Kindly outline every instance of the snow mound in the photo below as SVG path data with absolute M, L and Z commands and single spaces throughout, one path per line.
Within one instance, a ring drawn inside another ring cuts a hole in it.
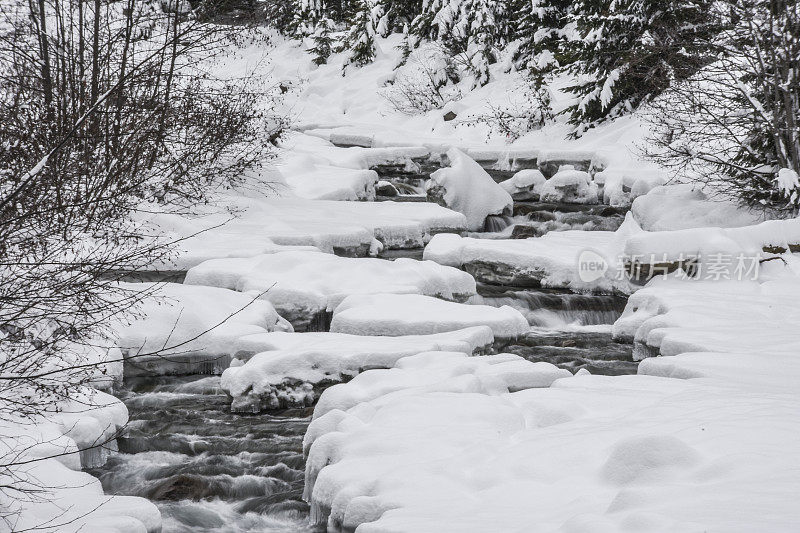
M 468 229 L 472 231 L 483 231 L 487 215 L 495 215 L 510 214 L 513 207 L 513 200 L 508 192 L 496 183 L 480 165 L 458 149 L 452 148 L 446 153 L 451 166 L 437 170 L 432 174 L 426 186 L 429 199 L 436 201 L 466 216 Z
M 694 185 L 689 183 L 655 187 L 647 194 L 636 198 L 632 205 L 632 213 L 644 230 L 651 231 L 664 231 L 706 227 L 738 227 L 757 224 L 763 220 L 759 214 L 743 209 L 731 200 L 719 199 L 711 199 Z
M 361 335 L 380 335 L 397 336 L 417 334 L 430 334 L 456 330 L 472 326 L 488 325 L 496 338 L 515 338 L 525 334 L 529 329 L 528 322 L 520 312 L 507 305 L 499 308 L 482 305 L 469 305 L 450 302 L 426 296 L 407 294 L 381 294 L 377 295 L 355 295 L 347 297 L 335 310 L 331 324 L 331 331 Z
M 494 342 L 491 328 L 483 326 L 436 334 L 399 337 L 376 337 L 329 333 L 272 333 L 242 337 L 236 344 L 238 359 L 222 374 L 221 385 L 233 398 L 232 408 L 237 411 L 253 412 L 287 406 L 310 405 L 318 394 L 317 385 L 344 380 L 366 369 L 392 367 L 399 359 L 427 351 L 457 351 L 468 355 L 485 350 Z
M 338 154 L 348 150 L 339 150 L 330 143 L 316 137 L 294 133 L 281 142 L 281 158 L 276 168 L 292 191 L 301 198 L 321 200 L 375 200 L 375 186 L 378 180 L 377 173 L 369 169 L 370 165 L 354 163 L 351 158 L 343 158 Z
M 260 294 L 274 305 L 280 314 L 291 322 L 299 330 L 305 330 L 319 313 L 330 312 L 347 296 L 353 294 L 398 293 L 422 294 L 451 300 L 464 301 L 476 293 L 475 280 L 468 274 L 455 268 L 443 266 L 431 261 L 420 261 L 404 258 L 393 261 L 369 258 L 347 258 L 315 252 L 288 252 L 243 259 L 219 259 L 206 262 L 191 269 L 187 274 L 185 284 L 206 285 Z
M 118 326 L 116 342 L 126 359 L 126 374 L 151 374 L 218 373 L 228 366 L 234 341 L 241 336 L 272 331 L 292 331 L 292 325 L 279 316 L 270 302 L 263 300 L 254 300 L 252 296 L 221 288 L 176 284 L 143 284 L 124 284 L 125 289 L 147 293 L 137 311 L 138 317 L 132 323 Z
M 546 180 L 544 176 L 539 170 L 533 169 L 525 169 L 516 173 L 515 175 L 499 184 L 504 190 L 509 193 L 514 201 L 538 200 L 540 195 L 540 191 Z
M 45 412 L 37 419 L 6 417 L 0 428 L 0 461 L 12 464 L 8 473 L 13 473 L 15 486 L 21 489 L 30 489 L 38 495 L 34 498 L 8 498 L 7 494 L 0 497 L 4 510 L 14 522 L 14 531 L 33 530 L 71 533 L 81 531 L 156 532 L 161 530 L 161 516 L 156 506 L 144 498 L 124 496 L 105 496 L 99 481 L 80 469 L 101 467 L 110 454 L 117 450 L 115 437 L 128 421 L 128 411 L 123 403 L 109 394 L 87 388 L 79 388 L 67 400 L 61 401 L 52 412 Z
M 554 176 L 541 185 L 540 192 L 540 200 L 544 202 L 574 203 L 583 204 L 593 204 L 598 203 L 598 186 L 592 180 L 588 172 L 576 170 L 570 165 L 563 165 Z

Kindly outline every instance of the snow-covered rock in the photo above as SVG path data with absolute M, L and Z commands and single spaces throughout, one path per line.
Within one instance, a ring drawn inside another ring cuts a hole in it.
M 516 355 L 504 354 L 471 357 L 463 352 L 426 352 L 399 359 L 391 369 L 367 371 L 358 375 L 347 383 L 334 386 L 325 390 L 314 409 L 313 418 L 317 419 L 334 410 L 346 411 L 358 405 L 390 394 L 399 395 L 423 391 L 432 392 L 475 387 L 474 391 L 489 394 L 498 394 L 538 387 L 548 387 L 557 379 L 571 376 L 570 372 L 549 363 L 540 362 L 532 363 Z M 306 434 L 304 449 L 308 449 L 314 439 L 315 429 L 313 425 Z
M 443 266 L 431 261 L 420 261 L 404 258 L 393 261 L 369 258 L 345 258 L 317 252 L 288 252 L 243 259 L 219 259 L 206 262 L 188 271 L 185 284 L 213 286 L 258 294 L 273 304 L 281 315 L 287 319 L 299 330 L 305 330 L 322 313 L 331 312 L 347 296 L 353 294 L 398 293 L 422 294 L 457 301 L 464 301 L 476 292 L 475 280 L 468 274 L 455 268 Z
M 167 283 L 163 284 L 124 284 L 125 288 L 132 291 L 142 291 L 145 295 L 137 311 L 137 317 L 130 324 L 118 326 L 116 342 L 125 357 L 126 366 L 125 371 L 127 375 L 150 374 L 163 375 L 193 373 L 218 373 L 228 366 L 234 341 L 241 336 L 272 331 L 292 331 L 292 325 L 280 316 L 269 301 L 255 300 L 253 296 L 222 288 Z
M 621 228 L 619 232 L 595 231 L 591 232 L 575 230 L 548 233 L 539 238 L 498 240 L 468 238 L 455 235 L 438 235 L 425 247 L 424 258 L 443 264 L 463 268 L 478 280 L 486 283 L 524 287 L 554 287 L 611 292 L 615 290 L 626 291 L 627 280 L 618 277 L 617 255 L 621 253 L 621 247 L 628 230 Z M 582 253 L 587 251 L 596 254 L 607 266 L 607 270 L 598 278 L 587 281 L 581 279 L 578 269 L 578 260 Z
M 711 276 L 718 280 L 722 279 L 741 278 L 757 267 L 757 263 L 764 255 L 800 251 L 800 219 L 766 221 L 756 225 L 731 228 L 702 227 L 671 231 L 641 232 L 626 239 L 624 250 L 626 260 L 635 269 L 651 270 L 656 266 L 674 269 L 680 264 L 692 261 L 697 269 L 692 275 L 701 279 Z
M 495 337 L 505 339 L 518 337 L 525 334 L 529 329 L 528 322 L 520 312 L 507 305 L 499 308 L 489 306 L 460 304 L 426 296 L 407 294 L 380 294 L 376 295 L 355 295 L 347 297 L 334 311 L 330 331 L 360 335 L 380 335 L 397 336 L 417 334 L 430 334 L 456 330 L 477 325 L 486 325 L 491 328 Z
M 148 216 L 148 222 L 172 240 L 177 241 L 178 257 L 167 265 L 158 265 L 160 269 L 187 269 L 207 259 L 223 257 L 248 257 L 276 251 L 275 246 L 307 246 L 315 247 L 325 252 L 348 256 L 366 256 L 379 250 L 381 246 L 392 249 L 405 248 L 421 248 L 431 235 L 448 232 L 460 233 L 466 231 L 467 225 L 464 215 L 432 203 L 370 202 L 345 202 L 281 197 L 277 198 L 255 198 L 232 194 L 217 200 L 218 209 L 215 213 L 199 218 L 189 218 L 173 214 L 160 213 Z M 226 213 L 226 207 L 236 211 L 236 217 Z
M 483 326 L 429 335 L 416 335 L 401 337 L 347 335 L 339 333 L 271 333 L 244 337 L 235 343 L 238 358 L 222 375 L 221 386 L 233 397 L 232 408 L 237 411 L 256 412 L 265 409 L 297 405 L 310 405 L 319 392 L 318 386 L 347 379 L 368 368 L 390 368 L 401 358 L 428 351 L 456 351 L 469 355 L 489 349 L 494 340 L 491 328 Z
M 458 149 L 452 148 L 446 153 L 450 163 L 450 167 L 440 169 L 433 173 L 426 186 L 429 199 L 466 215 L 468 229 L 475 231 L 483 230 L 487 215 L 510 215 L 513 207 L 513 200 L 508 192 L 497 184 L 480 165 Z
M 648 169 L 639 167 L 631 168 L 620 168 L 616 167 L 597 172 L 593 178 L 600 188 L 603 203 L 613 206 L 624 207 L 630 206 L 635 199 L 647 194 L 653 189 L 663 185 L 667 180 L 667 175 L 659 169 Z
M 546 181 L 546 179 L 540 171 L 535 169 L 525 169 L 518 172 L 512 177 L 498 184 L 509 193 L 514 201 L 535 201 L 539 199 L 540 190 Z
M 587 204 L 598 203 L 598 189 L 597 184 L 593 182 L 590 175 L 584 171 L 576 170 L 570 165 L 563 165 L 555 175 L 540 186 L 540 200 L 544 202 L 553 202 Z

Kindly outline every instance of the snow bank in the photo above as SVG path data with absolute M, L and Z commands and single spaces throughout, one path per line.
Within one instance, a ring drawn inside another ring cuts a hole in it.
M 263 300 L 254 300 L 252 296 L 221 288 L 175 284 L 124 284 L 126 289 L 148 293 L 137 312 L 139 318 L 128 325 L 120 325 L 117 329 L 117 344 L 126 358 L 126 375 L 148 374 L 217 373 L 228 366 L 233 342 L 241 336 L 272 331 L 292 331 L 292 325 L 279 316 L 270 302 Z
M 477 325 L 488 325 L 496 338 L 514 338 L 525 334 L 529 329 L 528 322 L 520 312 L 509 306 L 495 307 L 480 305 L 469 305 L 450 302 L 426 296 L 407 294 L 380 294 L 376 295 L 355 295 L 347 297 L 335 310 L 331 324 L 331 331 L 361 335 L 382 335 L 397 336 L 417 334 L 430 334 L 456 330 Z
M 100 482 L 80 469 L 100 467 L 111 452 L 117 450 L 115 438 L 118 432 L 128 421 L 128 412 L 124 404 L 112 396 L 96 390 L 82 388 L 50 412 L 44 413 L 41 418 L 20 420 L 6 418 L 0 425 L 0 461 L 18 463 L 12 467 L 15 487 L 36 490 L 36 497 L 26 497 L 12 491 L 5 491 L 0 497 L 0 504 L 13 522 L 15 531 L 33 529 L 63 533 L 83 531 L 155 532 L 161 530 L 161 516 L 155 505 L 143 498 L 122 496 L 104 496 Z M 10 482 L 4 475 L 0 475 L 0 483 Z
M 632 213 L 644 230 L 651 231 L 663 231 L 705 227 L 738 227 L 757 224 L 763 221 L 762 215 L 743 209 L 733 201 L 719 198 L 711 199 L 696 186 L 691 184 L 672 185 L 655 187 L 645 195 L 636 198 L 632 205 Z
M 428 159 L 432 153 L 428 148 L 420 146 L 369 148 L 354 147 L 348 148 L 340 148 L 318 136 L 293 133 L 281 142 L 281 157 L 276 167 L 292 191 L 301 198 L 326 200 L 374 200 L 378 176 L 373 168 L 390 167 L 402 169 L 408 172 L 420 170 L 417 161 Z
M 476 292 L 474 279 L 465 272 L 430 261 L 419 261 L 403 258 L 394 261 L 366 258 L 353 259 L 315 252 L 287 252 L 246 259 L 222 259 L 209 261 L 191 269 L 187 274 L 185 284 L 207 285 L 261 294 L 263 298 L 273 303 L 281 316 L 286 318 L 298 329 L 306 329 L 318 314 L 332 311 L 346 297 L 351 294 L 404 293 L 421 294 L 459 301 L 464 301 Z
M 630 297 L 623 314 L 614 326 L 614 338 L 634 342 L 634 358 L 639 359 L 659 355 L 669 356 L 687 352 L 769 353 L 764 356 L 796 353 L 800 335 L 800 315 L 796 303 L 800 297 L 800 282 L 791 278 L 762 282 L 752 281 L 689 281 L 674 279 L 656 279 Z
M 440 169 L 433 173 L 426 186 L 429 200 L 438 202 L 466 216 L 468 228 L 472 231 L 483 230 L 487 216 L 492 215 L 510 214 L 513 207 L 513 200 L 508 192 L 497 184 L 481 166 L 460 150 L 453 148 L 446 153 L 451 167 Z
M 540 187 L 540 200 L 544 202 L 552 202 L 586 204 L 593 204 L 598 203 L 598 189 L 597 184 L 593 182 L 590 175 L 584 171 L 577 170 L 571 165 L 565 165 L 560 167 L 558 172 Z
M 511 178 L 498 184 L 509 193 L 514 201 L 539 200 L 540 191 L 546 180 L 544 176 L 539 170 L 531 169 L 525 169 L 518 172 Z
M 233 397 L 232 410 L 251 412 L 280 407 L 311 404 L 320 390 L 314 388 L 327 383 L 345 380 L 366 369 L 391 367 L 401 358 L 427 351 L 457 351 L 469 355 L 489 348 L 494 340 L 491 328 L 483 326 L 436 334 L 399 337 L 376 337 L 328 333 L 273 333 L 244 337 L 236 343 L 238 360 L 222 374 L 221 386 Z
M 353 387 L 364 390 L 365 401 L 347 410 L 332 409 L 314 419 L 307 436 L 306 498 L 311 501 L 314 521 L 335 528 L 373 532 L 446 532 L 525 531 L 534 523 L 544 531 L 673 531 L 761 529 L 789 532 L 800 516 L 792 497 L 800 485 L 789 464 L 797 464 L 800 452 L 784 445 L 799 425 L 791 410 L 799 408 L 800 400 L 788 394 L 766 395 L 715 385 L 645 376 L 602 377 L 586 376 L 557 380 L 550 389 L 533 389 L 493 396 L 471 379 L 458 387 L 454 377 L 440 386 L 422 384 L 399 392 L 401 373 L 392 387 L 392 369 L 376 384 L 370 383 L 370 372 L 360 376 Z M 348 396 L 342 395 L 343 408 L 350 404 Z M 380 383 L 386 383 L 386 394 L 380 395 Z
M 702 262 L 721 254 L 726 256 L 759 257 L 764 253 L 783 253 L 787 251 L 800 251 L 800 219 L 766 221 L 757 225 L 734 228 L 693 228 L 673 231 L 645 232 L 632 236 L 627 240 L 624 250 L 630 260 L 644 262 L 657 262 L 676 261 L 690 257 L 699 257 Z

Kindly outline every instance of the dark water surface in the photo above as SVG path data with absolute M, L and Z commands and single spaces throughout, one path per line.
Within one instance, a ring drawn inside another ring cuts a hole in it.
M 172 376 L 163 378 L 135 378 L 126 380 L 125 388 L 118 394 L 130 410 L 130 422 L 124 436 L 119 439 L 120 453 L 113 455 L 104 467 L 89 471 L 101 480 L 106 493 L 142 496 L 155 502 L 163 513 L 165 533 L 213 532 L 308 532 L 308 505 L 301 500 L 304 479 L 303 436 L 310 420 L 311 410 L 295 410 L 252 416 L 229 413 L 229 399 L 219 388 L 219 376 Z

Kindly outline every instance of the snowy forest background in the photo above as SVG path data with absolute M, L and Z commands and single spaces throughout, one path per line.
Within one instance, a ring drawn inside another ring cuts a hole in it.
M 270 39 L 254 29 L 268 27 L 303 44 L 303 52 L 321 67 L 338 53 L 346 56 L 340 74 L 345 79 L 377 60 L 376 39 L 401 34 L 396 70 L 411 65 L 410 74 L 388 81 L 383 96 L 397 114 L 414 117 L 445 109 L 471 91 L 488 85 L 497 73 L 518 73 L 524 81 L 513 105 L 489 106 L 487 113 L 463 120 L 479 123 L 510 142 L 553 124 L 567 124 L 564 140 L 575 140 L 636 112 L 648 123 L 649 135 L 641 144 L 642 156 L 680 180 L 704 185 L 713 193 L 765 218 L 795 218 L 800 205 L 800 3 L 788 0 L 338 0 L 161 0 L 3 0 L 0 15 L 0 383 L 0 421 L 30 426 L 109 378 L 128 355 L 107 356 L 114 329 L 139 317 L 139 304 L 151 294 L 119 283 L 131 272 L 171 260 L 180 244 L 205 230 L 176 238 L 146 224 L 146 216 L 155 212 L 194 216 L 213 205 L 219 191 L 270 189 L 267 169 L 277 158 L 280 141 L 292 127 L 292 111 L 284 104 L 292 88 L 278 80 L 252 73 L 234 78 L 208 65 L 249 39 Z M 41 500 L 42 483 L 18 473 L 28 449 L 41 444 L 15 437 L 0 464 L 0 491 L 9 502 Z M 20 510 L 12 503 L 0 517 L 12 524 Z M 229 208 L 225 215 L 234 220 L 238 212 Z

